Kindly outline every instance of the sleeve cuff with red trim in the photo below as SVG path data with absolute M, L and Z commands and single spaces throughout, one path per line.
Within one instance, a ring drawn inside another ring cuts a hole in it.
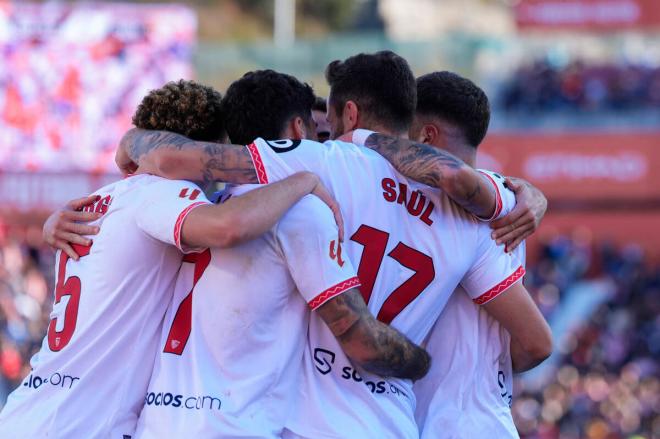
M 201 201 L 188 205 L 179 215 L 175 223 L 174 232 L 174 243 L 177 248 L 184 253 L 196 252 L 202 249 L 183 249 L 181 241 L 181 235 L 182 227 L 186 218 L 191 211 L 200 206 L 210 204 L 212 204 L 206 201 Z
M 493 287 L 478 297 L 472 300 L 476 305 L 482 305 L 492 300 L 507 290 L 525 275 L 525 269 L 522 265 L 517 269 L 509 276 L 504 280 Z
M 352 288 L 358 287 L 361 285 L 360 281 L 358 277 L 352 277 L 329 288 L 324 291 L 308 302 L 308 306 L 313 310 L 318 308 L 329 300 L 339 295 Z
M 492 216 L 489 218 L 476 217 L 480 220 L 487 222 L 493 221 L 493 220 L 498 218 L 502 210 L 503 203 L 501 194 L 499 188 L 497 184 L 494 180 L 488 173 L 478 170 L 482 175 L 486 176 L 493 185 L 495 189 L 496 199 L 496 207 L 494 212 Z
M 268 184 L 269 181 L 265 166 L 260 153 L 256 144 L 257 143 L 253 143 L 246 145 L 252 160 L 257 176 L 259 184 Z

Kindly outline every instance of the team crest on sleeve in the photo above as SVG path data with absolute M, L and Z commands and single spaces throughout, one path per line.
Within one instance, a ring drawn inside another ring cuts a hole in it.
M 336 261 L 340 268 L 344 266 L 344 261 L 342 258 L 342 249 L 341 242 L 336 241 L 332 239 L 329 246 L 329 256 L 332 260 Z
M 265 141 L 276 153 L 282 153 L 291 151 L 296 148 L 301 144 L 301 140 L 297 139 L 291 140 L 293 139 L 283 139 L 285 140 Z

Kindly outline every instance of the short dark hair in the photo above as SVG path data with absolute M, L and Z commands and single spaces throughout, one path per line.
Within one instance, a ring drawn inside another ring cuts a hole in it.
M 163 87 L 150 91 L 143 99 L 139 105 L 132 119 L 134 125 L 138 128 L 153 130 L 165 130 L 177 133 L 198 141 L 217 141 L 223 138 L 226 134 L 221 105 L 222 96 L 219 92 L 210 87 L 188 80 L 180 80 L 176 82 L 169 82 Z
M 292 76 L 270 70 L 259 70 L 246 73 L 243 77 L 233 82 L 227 90 L 223 102 L 223 109 L 229 137 L 233 143 L 246 144 L 251 143 L 255 138 L 260 137 L 267 139 L 279 139 L 286 124 L 292 117 L 300 117 L 308 124 L 311 120 L 311 111 L 315 98 L 312 88 L 307 84 L 301 82 Z
M 321 97 L 316 97 L 314 103 L 311 110 L 318 111 L 325 113 L 327 110 L 327 102 L 325 98 Z
M 360 54 L 350 57 L 343 61 L 335 60 L 328 65 L 325 72 L 326 79 L 331 88 L 332 103 L 338 114 L 342 114 L 345 103 L 350 100 L 354 101 L 365 116 L 399 131 L 407 131 L 411 125 L 417 101 L 415 79 L 413 74 L 406 60 L 398 55 L 391 51 L 382 51 L 372 54 Z
M 417 110 L 419 114 L 434 116 L 445 120 L 459 127 L 462 131 L 467 141 L 471 146 L 477 148 L 487 133 L 490 117 L 490 108 L 488 98 L 483 90 L 469 80 L 454 73 L 446 71 L 440 71 L 427 74 L 417 78 L 417 91 L 418 95 Z

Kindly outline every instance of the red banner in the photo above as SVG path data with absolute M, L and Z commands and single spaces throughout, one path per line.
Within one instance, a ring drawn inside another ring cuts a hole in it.
M 524 178 L 541 188 L 549 199 L 572 201 L 660 201 L 660 132 L 654 133 L 620 134 L 609 133 L 587 134 L 582 133 L 568 134 L 493 135 L 488 137 L 479 154 L 479 166 L 485 168 Z
M 607 30 L 649 27 L 660 27 L 660 3 L 656 0 L 523 0 L 514 7 L 516 22 L 520 28 L 539 28 L 550 29 L 554 28 L 580 30 Z

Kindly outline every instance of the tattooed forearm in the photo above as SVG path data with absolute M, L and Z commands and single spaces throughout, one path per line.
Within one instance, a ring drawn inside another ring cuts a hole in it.
M 367 371 L 381 376 L 402 378 L 415 380 L 424 376 L 428 371 L 430 364 L 430 357 L 426 351 L 413 343 L 395 329 L 375 319 L 366 306 L 358 289 L 353 289 L 331 300 L 319 308 L 318 312 L 337 338 L 347 356 L 354 362 Z
M 241 145 L 223 144 L 191 140 L 184 136 L 172 132 L 132 129 L 124 136 L 119 147 L 124 148 L 131 160 L 140 165 L 144 163 L 149 164 L 151 169 L 157 171 L 159 175 L 169 178 L 180 178 L 205 182 L 219 181 L 241 184 L 246 183 L 258 183 L 257 177 L 251 157 L 246 147 Z
M 400 172 L 407 177 L 433 187 L 442 187 L 446 172 L 451 169 L 458 169 L 467 165 L 458 158 L 447 152 L 425 144 L 416 143 L 409 140 L 392 137 L 378 133 L 374 133 L 367 138 L 365 145 L 381 154 Z
M 187 143 L 195 143 L 184 136 L 174 133 L 166 131 L 143 130 L 135 128 L 128 131 L 121 140 L 120 145 L 125 148 L 130 158 L 137 163 L 143 155 L 154 149 L 163 148 L 182 149 Z
M 423 144 L 378 133 L 373 133 L 366 139 L 365 146 L 378 152 L 382 155 L 402 174 L 409 178 L 420 182 L 432 187 L 440 188 L 458 204 L 470 212 L 478 216 L 488 218 L 494 211 L 496 206 L 495 191 L 491 184 L 475 170 L 458 158 L 448 152 L 430 145 Z

